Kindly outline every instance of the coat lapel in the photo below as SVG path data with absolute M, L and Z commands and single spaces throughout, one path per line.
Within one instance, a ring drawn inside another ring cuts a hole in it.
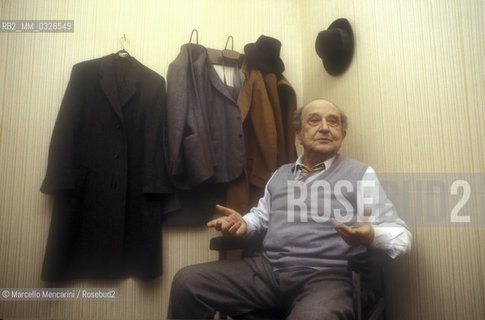
M 240 91 L 237 101 L 237 104 L 241 112 L 242 122 L 244 122 L 248 114 L 251 105 L 252 93 L 253 79 L 250 79 L 249 71 L 245 62 L 244 62 L 242 67 L 242 71 L 245 75 L 245 79 Z
M 137 89 L 136 85 L 139 80 L 140 70 L 140 66 L 137 60 L 130 58 L 131 60 L 127 65 L 126 69 L 125 80 L 123 84 L 122 83 L 119 89 L 120 91 L 120 105 L 123 106 L 129 101 L 136 91 Z
M 130 99 L 136 91 L 136 85 L 139 80 L 139 63 L 134 58 L 126 64 L 126 68 L 125 81 L 118 86 L 113 60 L 113 59 L 117 58 L 115 54 L 112 54 L 102 59 L 99 72 L 101 77 L 100 84 L 104 92 L 115 112 L 123 123 L 123 115 L 122 108 Z
M 117 86 L 113 63 L 113 55 L 109 55 L 101 60 L 100 71 L 101 80 L 100 81 L 100 85 L 114 110 L 123 123 L 123 117 L 119 99 L 118 89 Z

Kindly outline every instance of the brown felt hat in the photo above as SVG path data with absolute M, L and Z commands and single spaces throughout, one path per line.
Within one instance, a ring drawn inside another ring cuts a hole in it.
M 328 73 L 334 76 L 340 75 L 342 73 L 348 68 L 352 60 L 354 52 L 354 38 L 351 26 L 348 20 L 344 18 L 340 18 L 331 23 L 327 30 L 320 31 L 315 42 L 315 49 L 318 55 L 322 60 L 324 68 L 326 69 Z

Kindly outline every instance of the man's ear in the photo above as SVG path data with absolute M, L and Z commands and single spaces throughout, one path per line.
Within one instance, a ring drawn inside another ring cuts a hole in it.
M 296 131 L 296 138 L 298 142 L 298 143 L 302 144 L 302 140 L 300 136 L 301 132 L 301 129 L 297 130 Z
M 345 139 L 346 135 L 346 130 L 342 130 L 342 140 Z

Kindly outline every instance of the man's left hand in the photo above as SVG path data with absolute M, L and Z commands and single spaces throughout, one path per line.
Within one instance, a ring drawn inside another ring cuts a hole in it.
M 364 209 L 363 218 L 357 220 L 357 221 L 352 228 L 344 224 L 339 222 L 333 218 L 330 219 L 336 230 L 346 243 L 350 246 L 356 246 L 361 245 L 370 246 L 374 238 L 374 230 L 368 219 L 371 214 L 371 209 L 369 208 Z
M 234 210 L 220 205 L 216 205 L 216 210 L 223 214 L 223 216 L 213 220 L 209 221 L 207 224 L 208 227 L 213 227 L 217 230 L 222 232 L 225 235 L 237 236 L 241 236 L 245 234 L 247 230 L 247 226 L 241 214 Z

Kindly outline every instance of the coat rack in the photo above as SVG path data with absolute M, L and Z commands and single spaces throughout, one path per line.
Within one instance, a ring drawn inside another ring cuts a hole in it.
M 206 48 L 208 56 L 208 59 L 211 64 L 220 65 L 234 65 L 234 63 L 238 63 L 238 67 L 241 67 L 245 56 L 244 54 L 241 54 L 233 49 L 234 47 L 234 38 L 230 35 L 227 39 L 224 49 L 220 50 L 211 48 Z M 193 29 L 190 36 L 189 43 L 192 43 L 192 38 L 195 33 L 195 43 L 199 45 L 198 38 L 198 29 Z M 231 39 L 231 49 L 228 49 L 228 44 Z

